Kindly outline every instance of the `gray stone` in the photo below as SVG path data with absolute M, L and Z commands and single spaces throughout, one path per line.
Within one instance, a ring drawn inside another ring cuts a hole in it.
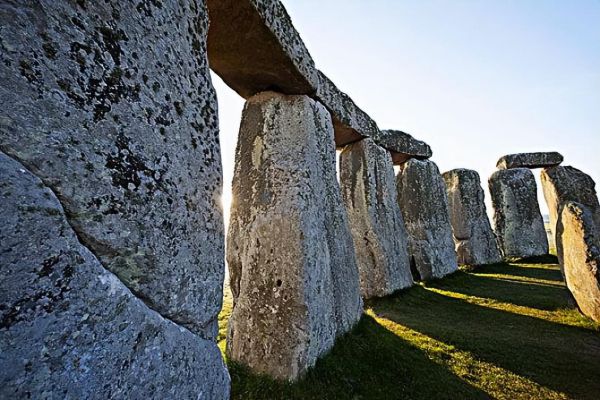
M 22 165 L 0 152 L 0 399 L 31 398 L 91 399 L 160 398 L 229 399 L 229 377 L 216 343 L 202 338 L 160 316 L 132 294 L 116 276 L 104 269 L 100 261 L 81 243 L 72 229 L 58 200 L 49 188 Z
M 366 137 L 374 137 L 378 135 L 379 130 L 375 122 L 361 109 L 357 106 L 349 96 L 337 88 L 333 82 L 320 71 L 318 73 L 319 81 L 318 90 L 315 98 L 320 102 L 328 109 L 332 116 L 335 133 L 335 141 L 337 146 L 340 147 Z
M 494 223 L 499 245 L 505 259 L 522 258 L 548 254 L 548 243 L 543 221 L 537 199 L 537 186 L 532 172 L 528 169 L 518 168 L 519 169 L 499 170 L 492 174 L 489 179 L 489 187 L 494 213 Z
M 596 226 L 600 228 L 600 206 L 595 187 L 595 183 L 591 177 L 583 172 L 571 166 L 555 166 L 541 170 L 541 180 L 544 196 L 549 209 L 550 223 L 550 227 L 554 235 L 556 235 L 556 225 L 558 218 L 558 214 L 561 206 L 570 201 L 576 202 L 587 207 L 591 212 Z
M 419 279 L 424 280 L 442 277 L 456 271 L 458 268 L 449 216 L 447 197 L 444 182 L 435 163 L 428 160 L 411 159 L 400 166 L 400 170 L 397 176 L 398 201 L 409 236 L 409 246 L 412 262 L 414 267 L 413 274 L 418 271 Z
M 411 158 L 424 159 L 429 159 L 432 155 L 432 151 L 429 145 L 422 141 L 416 139 L 409 134 L 398 130 L 382 130 L 376 135 L 375 140 L 377 144 L 392 152 L 392 158 L 395 165 L 402 164 Z
M 217 331 L 217 315 L 221 307 L 224 269 L 223 227 L 220 197 L 222 184 L 216 98 L 210 79 L 205 50 L 205 41 L 208 19 L 203 2 L 183 0 L 176 2 L 77 2 L 55 1 L 31 2 L 1 2 L 0 7 L 1 44 L 0 61 L 0 149 L 19 161 L 43 180 L 60 199 L 70 223 L 83 243 L 144 302 L 162 315 L 207 338 L 214 338 Z
M 392 161 L 389 152 L 375 144 L 372 139 L 365 139 L 344 148 L 340 156 L 340 180 L 342 195 L 348 211 L 360 276 L 362 298 L 380 297 L 412 285 L 413 281 L 410 270 L 407 233 L 397 201 L 397 192 Z
M 275 90 L 290 94 L 315 94 L 319 81 L 314 63 L 299 34 L 294 27 L 290 18 L 282 3 L 277 0 L 206 0 L 210 18 L 210 27 L 208 37 L 208 51 L 211 68 L 223 79 L 226 84 L 246 99 L 264 90 Z
M 306 96 L 289 96 L 266 91 L 247 100 L 243 113 L 236 158 L 227 255 L 234 305 L 229 325 L 227 352 L 229 359 L 248 365 L 254 372 L 264 373 L 276 378 L 295 380 L 323 354 L 332 347 L 336 336 L 349 330 L 358 320 L 362 312 L 358 272 L 347 219 L 335 174 L 335 151 L 331 118 L 323 106 Z
M 506 155 L 500 158 L 497 163 L 497 168 L 501 170 L 517 168 L 541 168 L 554 166 L 560 164 L 563 160 L 563 156 L 557 152 L 536 152 L 532 153 L 521 153 Z
M 561 261 L 561 267 L 564 272 L 566 284 L 576 301 L 582 313 L 600 323 L 600 238 L 593 214 L 586 206 L 573 202 L 566 202 L 561 208 L 560 218 L 557 225 L 557 243 L 562 254 Z
M 476 265 L 492 264 L 502 261 L 496 238 L 491 226 L 486 210 L 484 199 L 484 192 L 481 186 L 479 174 L 475 170 L 461 169 L 455 169 L 446 172 L 442 175 L 445 181 L 448 198 L 449 210 L 456 251 L 459 264 Z

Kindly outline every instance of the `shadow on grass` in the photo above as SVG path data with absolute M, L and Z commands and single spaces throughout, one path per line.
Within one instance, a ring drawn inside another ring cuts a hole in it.
M 568 307 L 568 291 L 562 286 L 525 282 L 489 276 L 485 273 L 492 274 L 498 273 L 505 274 L 512 274 L 510 265 L 506 265 L 495 272 L 490 269 L 483 273 L 484 268 L 477 270 L 477 274 L 468 273 L 460 271 L 446 278 L 427 283 L 429 287 L 453 291 L 464 295 L 480 297 L 521 306 L 550 311 Z M 530 268 L 515 268 L 519 270 L 524 270 Z
M 501 264 L 495 264 L 483 266 L 479 266 L 469 272 L 480 274 L 498 274 L 511 275 L 517 277 L 526 278 L 534 280 L 540 280 L 551 281 L 562 284 L 563 280 L 559 267 L 550 268 L 549 266 L 534 266 L 535 264 L 524 265 L 514 264 L 507 264 L 503 263 Z
M 473 354 L 477 358 L 510 371 L 548 388 L 563 392 L 577 399 L 597 399 L 600 392 L 600 337 L 597 331 L 554 323 L 544 320 L 472 304 L 460 299 L 449 297 L 419 286 L 393 296 L 375 301 L 370 305 L 377 315 Z M 433 283 L 434 287 L 450 291 L 460 288 L 460 292 L 474 292 L 476 283 L 486 285 L 477 290 L 478 295 L 487 292 L 487 297 L 502 298 L 512 303 L 524 303 L 521 294 L 522 286 L 511 287 L 516 284 L 478 278 L 471 278 L 458 275 Z M 559 294 L 552 288 L 533 289 L 543 290 L 545 295 L 552 296 Z M 508 286 L 516 290 L 513 297 L 509 296 Z M 466 283 L 471 289 L 465 290 L 461 283 Z
M 292 384 L 273 380 L 267 377 L 253 375 L 244 367 L 234 364 L 229 365 L 232 382 L 232 399 L 437 399 L 441 398 L 464 399 L 489 399 L 487 394 L 463 381 L 446 369 L 430 360 L 423 351 L 384 328 L 368 315 L 364 315 L 352 332 L 339 339 L 330 354 L 319 360 L 314 368 L 310 370 L 299 382 Z

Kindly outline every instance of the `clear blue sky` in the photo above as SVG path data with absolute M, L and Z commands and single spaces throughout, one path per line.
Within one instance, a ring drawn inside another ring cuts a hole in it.
M 324 72 L 382 127 L 404 130 L 429 143 L 433 150 L 433 159 L 443 171 L 459 167 L 474 169 L 480 173 L 487 196 L 487 178 L 495 169 L 495 163 L 501 155 L 517 152 L 557 150 L 565 156 L 564 165 L 573 165 L 600 181 L 600 1 L 506 0 L 500 1 L 360 0 L 286 0 L 284 4 L 319 68 Z M 243 101 L 215 76 L 214 81 L 219 101 L 222 153 L 225 183 L 224 192 L 225 211 L 228 212 L 235 148 Z

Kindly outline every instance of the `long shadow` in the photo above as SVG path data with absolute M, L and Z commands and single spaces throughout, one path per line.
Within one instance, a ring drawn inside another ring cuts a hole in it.
M 418 348 L 384 328 L 368 315 L 364 315 L 352 332 L 339 339 L 331 352 L 323 358 L 298 382 L 294 384 L 276 381 L 263 376 L 252 375 L 245 367 L 234 364 L 229 365 L 232 382 L 232 399 L 432 399 L 486 399 L 490 398 L 487 394 L 460 379 L 445 368 L 433 362 Z
M 462 300 L 445 296 L 421 287 L 416 287 L 405 292 L 373 302 L 371 306 L 377 314 L 421 333 L 469 352 L 479 359 L 489 362 L 527 378 L 545 387 L 564 392 L 576 399 L 597 399 L 600 392 L 600 337 L 598 332 L 587 329 L 557 324 L 534 318 L 475 305 Z M 444 287 L 439 281 L 435 286 Z
M 568 291 L 564 286 L 541 284 L 535 284 L 485 276 L 486 274 L 476 275 L 460 271 L 452 275 L 441 280 L 429 282 L 428 286 L 445 290 L 448 290 L 467 295 L 481 297 L 522 306 L 551 311 L 563 308 L 568 307 Z
M 479 274 L 503 274 L 526 278 L 537 279 L 556 282 L 559 283 L 564 281 L 558 267 L 554 269 L 540 267 L 536 267 L 529 265 L 526 266 L 517 264 L 503 264 L 505 263 L 476 267 L 478 268 L 472 272 Z

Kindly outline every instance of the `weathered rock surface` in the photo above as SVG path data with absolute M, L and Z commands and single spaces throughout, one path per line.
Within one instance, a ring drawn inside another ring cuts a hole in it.
M 429 145 L 422 141 L 416 139 L 409 134 L 398 130 L 382 130 L 376 135 L 375 140 L 376 143 L 381 146 L 392 152 L 392 157 L 394 164 L 398 165 L 406 161 L 411 158 L 424 159 L 429 159 L 432 155 L 432 151 Z
M 207 338 L 214 338 L 217 331 L 217 315 L 221 307 L 224 264 L 222 213 L 219 199 L 222 185 L 216 99 L 210 80 L 205 50 L 205 42 L 208 20 L 203 2 L 184 0 L 176 2 L 8 2 L 0 3 L 1 49 L 0 56 L 0 149 L 22 163 L 55 192 L 80 240 L 147 305 L 164 316 Z
M 211 67 L 224 81 L 230 87 L 243 97 L 247 98 L 266 90 L 274 90 L 289 94 L 315 94 L 320 80 L 315 65 L 299 34 L 294 27 L 290 18 L 282 3 L 278 0 L 206 0 L 210 18 L 210 24 L 208 38 L 208 51 Z
M 494 223 L 499 245 L 505 259 L 522 258 L 548 254 L 548 243 L 546 233 L 537 198 L 537 187 L 533 174 L 529 169 L 517 168 L 518 169 L 500 170 L 492 174 L 489 179 L 489 187 L 494 213 Z
M 336 335 L 345 332 L 359 319 L 362 312 L 358 272 L 347 219 L 335 173 L 335 150 L 331 117 L 323 106 L 306 96 L 288 96 L 267 91 L 250 98 L 245 105 L 240 129 L 233 186 L 233 199 L 227 253 L 234 303 L 227 344 L 227 352 L 230 359 L 247 365 L 256 372 L 265 373 L 280 379 L 296 379 L 332 346 Z
M 481 265 L 501 262 L 502 258 L 498 247 L 496 238 L 487 215 L 484 199 L 484 192 L 481 186 L 479 174 L 475 170 L 461 169 L 454 169 L 443 174 L 447 192 L 450 216 L 458 262 L 459 264 L 474 265 Z
M 550 226 L 552 231 L 556 236 L 556 225 L 558 218 L 558 214 L 561 206 L 570 201 L 576 202 L 587 207 L 591 212 L 596 226 L 600 228 L 600 206 L 595 187 L 595 183 L 591 177 L 583 172 L 571 166 L 557 166 L 541 170 L 541 179 L 544 196 L 548 205 L 550 220 Z
M 413 281 L 410 270 L 407 233 L 401 213 L 397 203 L 397 192 L 392 161 L 389 152 L 374 143 L 372 139 L 365 139 L 343 148 L 340 158 L 340 181 L 343 197 L 348 213 L 360 275 L 361 291 L 363 298 L 381 297 L 403 288 L 411 286 Z
M 398 203 L 402 213 L 409 236 L 409 245 L 410 253 L 414 267 L 418 271 L 419 279 L 424 280 L 435 278 L 440 278 L 457 270 L 457 262 L 449 217 L 447 197 L 444 182 L 435 163 L 428 160 L 411 159 L 400 166 L 400 170 L 397 176 Z
M 366 137 L 374 137 L 378 135 L 379 130 L 375 122 L 361 109 L 357 106 L 349 96 L 337 88 L 334 83 L 320 71 L 318 73 L 319 83 L 317 92 L 315 98 L 320 102 L 328 109 L 332 116 L 335 133 L 335 144 L 340 147 Z
M 131 293 L 116 276 L 104 269 L 99 260 L 79 242 L 54 194 L 22 165 L 0 152 L 0 398 L 68 398 L 72 399 L 145 398 L 174 398 L 229 399 L 229 377 L 216 343 L 199 337 L 152 311 Z
M 567 286 L 575 299 L 582 313 L 600 323 L 600 237 L 594 221 L 594 215 L 586 206 L 573 202 L 567 202 L 562 207 L 559 221 L 557 225 L 557 243 L 562 252 L 561 265 Z
M 497 168 L 501 170 L 517 168 L 541 168 L 554 166 L 560 164 L 563 160 L 563 156 L 557 152 L 536 152 L 532 153 L 521 153 L 506 155 L 500 158 L 497 163 Z

